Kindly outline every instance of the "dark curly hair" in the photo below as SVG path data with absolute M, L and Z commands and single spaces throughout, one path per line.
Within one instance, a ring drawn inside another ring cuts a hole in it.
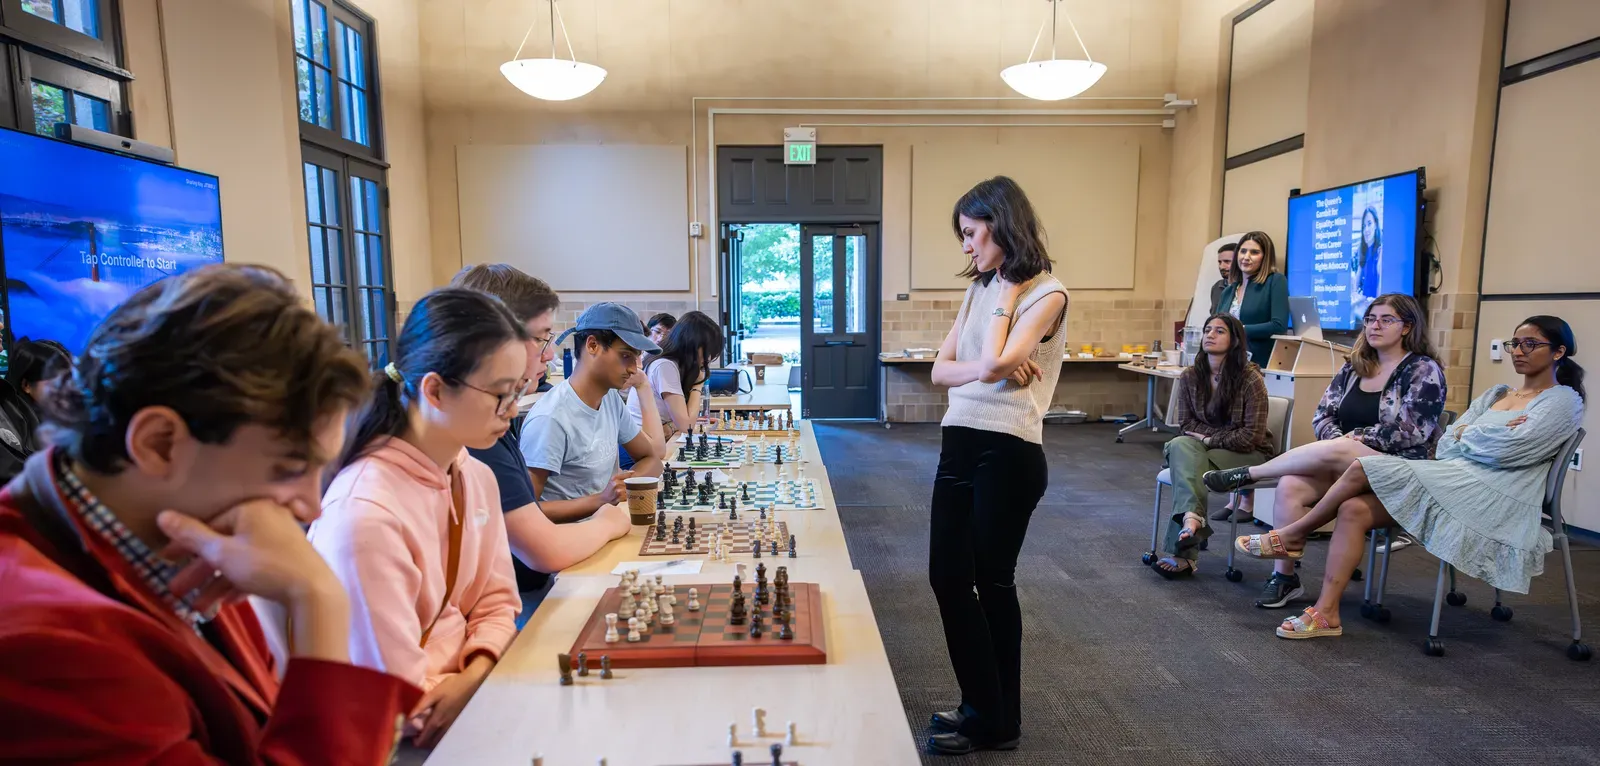
M 125 448 L 126 428 L 137 413 L 149 407 L 165 407 L 177 412 L 195 438 L 206 444 L 225 444 L 242 424 L 264 425 L 310 453 L 315 426 L 325 417 L 362 401 L 368 378 L 365 358 L 347 346 L 338 330 L 320 319 L 280 272 L 260 266 L 218 264 L 169 277 L 139 290 L 94 329 L 70 374 L 61 376 L 42 402 L 48 438 L 78 462 L 102 474 L 120 473 L 130 459 Z
M 997 176 L 978 183 L 958 200 L 952 212 L 952 227 L 958 240 L 963 239 L 960 221 L 961 216 L 983 221 L 989 226 L 990 236 L 1003 252 L 1003 261 L 996 270 L 1009 282 L 1020 284 L 1028 282 L 1040 273 L 1051 271 L 1053 262 L 1048 258 L 1046 235 L 1027 196 L 1014 180 L 1006 176 Z M 995 272 L 979 272 L 974 261 L 959 276 L 982 282 L 987 287 Z

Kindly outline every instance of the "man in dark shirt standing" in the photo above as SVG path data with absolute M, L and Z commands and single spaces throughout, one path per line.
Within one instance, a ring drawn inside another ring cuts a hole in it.
M 1214 315 L 1227 308 L 1219 306 L 1221 296 L 1226 287 L 1231 283 L 1230 276 L 1238 247 L 1237 243 L 1226 243 L 1218 248 L 1218 265 L 1221 277 L 1211 288 L 1209 314 Z

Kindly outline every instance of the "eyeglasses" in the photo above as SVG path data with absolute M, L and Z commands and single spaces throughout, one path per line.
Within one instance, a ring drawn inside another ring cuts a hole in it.
M 1402 324 L 1406 320 L 1390 315 L 1383 316 L 1368 316 L 1364 318 L 1363 323 L 1365 327 L 1372 327 L 1381 326 L 1385 328 L 1391 327 L 1397 324 Z
M 1536 351 L 1541 347 L 1552 346 L 1552 343 L 1532 340 L 1511 339 L 1503 342 L 1504 347 L 1508 350 L 1515 352 L 1519 351 L 1530 354 Z
M 543 337 L 538 337 L 532 338 L 532 342 L 536 343 L 541 351 L 549 346 L 554 340 L 554 332 L 548 333 Z
M 488 395 L 496 399 L 495 415 L 502 418 L 515 411 L 519 401 L 536 382 L 531 379 L 525 379 L 509 392 L 502 394 L 486 390 L 473 385 L 462 380 L 456 379 L 455 383 L 478 392 Z

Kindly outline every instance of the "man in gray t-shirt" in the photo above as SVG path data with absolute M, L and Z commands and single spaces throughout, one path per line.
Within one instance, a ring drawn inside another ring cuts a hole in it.
M 659 476 L 662 471 L 662 429 L 650 383 L 637 364 L 642 354 L 660 349 L 641 332 L 642 325 L 633 311 L 617 303 L 599 303 L 584 311 L 576 325 L 556 340 L 558 345 L 569 335 L 575 335 L 575 351 L 581 356 L 572 376 L 545 394 L 526 415 L 519 444 L 544 513 L 556 522 L 573 521 L 588 517 L 602 506 L 626 501 L 622 480 L 629 476 Z M 618 390 L 629 389 L 645 411 L 642 426 L 631 418 Z M 622 444 L 636 462 L 631 472 L 617 472 L 618 445 Z

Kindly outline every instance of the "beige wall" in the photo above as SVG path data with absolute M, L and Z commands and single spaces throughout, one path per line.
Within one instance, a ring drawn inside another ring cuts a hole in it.
M 290 276 L 308 297 L 310 275 L 298 130 L 289 4 L 280 0 L 128 0 L 122 6 L 128 67 L 136 77 L 129 94 L 137 139 L 174 148 L 179 165 L 221 176 L 225 254 L 228 262 L 268 264 Z M 403 309 L 431 285 L 426 207 L 417 0 L 363 0 L 356 5 L 376 21 L 391 201 L 391 246 L 397 294 Z

